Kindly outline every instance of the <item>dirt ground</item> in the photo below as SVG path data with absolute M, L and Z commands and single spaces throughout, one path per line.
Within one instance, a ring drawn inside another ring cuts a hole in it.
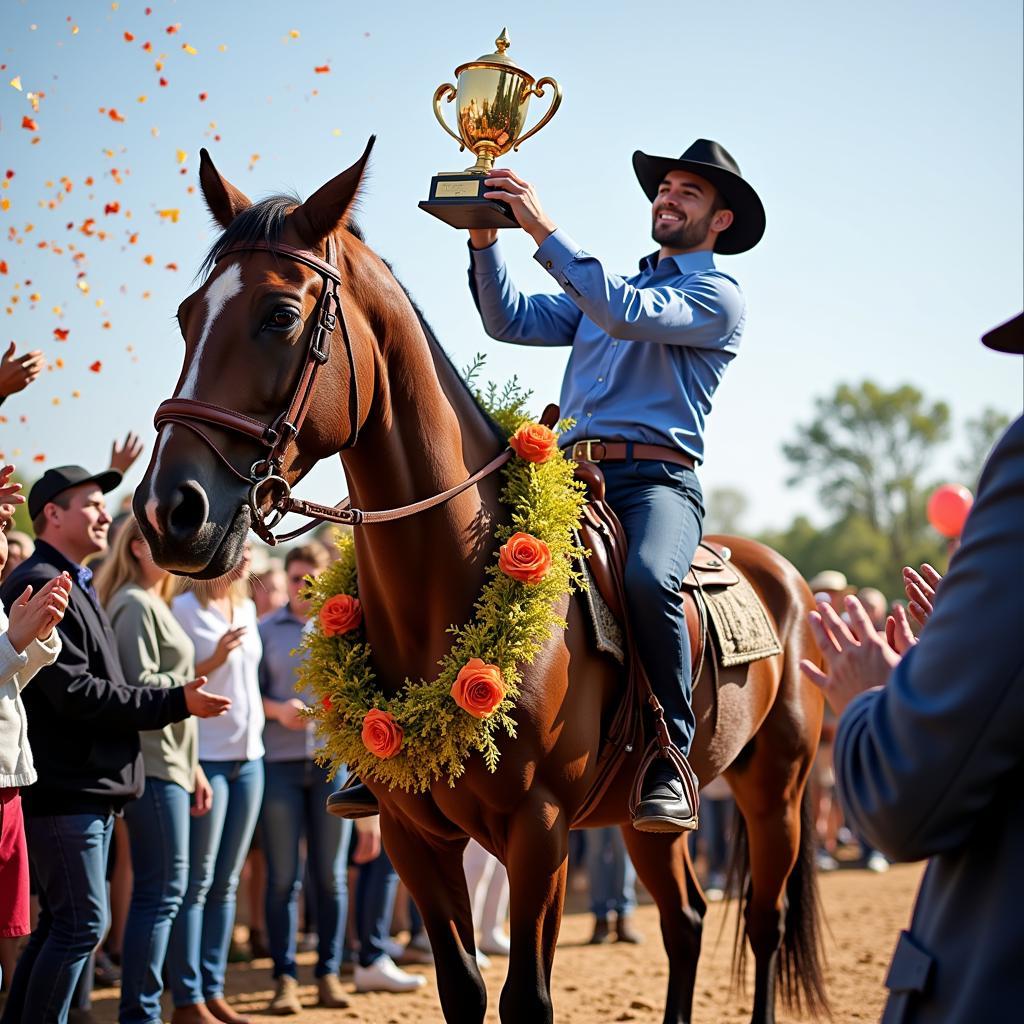
M 900 928 L 906 926 L 921 873 L 921 866 L 898 866 L 880 877 L 855 868 L 839 871 L 820 878 L 828 929 L 826 940 L 828 985 L 836 1023 L 877 1020 L 884 1002 L 883 977 Z M 628 1021 L 640 1024 L 660 1024 L 667 973 L 667 961 L 660 941 L 657 913 L 652 906 L 640 906 L 635 920 L 646 941 L 643 945 L 587 946 L 592 920 L 585 912 L 565 916 L 553 976 L 554 1017 L 559 1024 L 599 1024 Z M 429 978 L 425 988 L 412 995 L 370 994 L 352 996 L 352 1008 L 332 1011 L 316 1009 L 310 953 L 301 956 L 301 999 L 310 1007 L 301 1016 L 290 1018 L 300 1024 L 443 1024 L 431 968 L 411 967 Z M 718 939 L 726 908 L 720 904 L 709 907 L 697 980 L 694 1024 L 746 1024 L 751 1008 L 751 995 L 730 995 L 729 980 L 732 914 Z M 263 960 L 229 969 L 228 997 L 238 1010 L 267 1021 L 266 1009 L 272 992 L 270 961 Z M 487 1024 L 498 1024 L 497 1001 L 504 978 L 504 961 L 497 959 L 485 974 L 489 993 Z M 115 1024 L 118 994 L 116 989 L 96 992 L 93 1011 L 96 1022 Z M 796 1024 L 806 1018 L 779 1013 L 778 1024 Z

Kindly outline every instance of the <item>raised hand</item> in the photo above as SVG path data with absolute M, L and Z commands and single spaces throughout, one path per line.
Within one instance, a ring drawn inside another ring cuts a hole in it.
M 918 641 L 912 630 L 906 611 L 902 605 L 895 605 L 892 613 L 886 619 L 886 639 L 890 647 L 901 657 L 907 653 Z
M 110 468 L 119 471 L 122 475 L 126 474 L 142 453 L 144 446 L 137 435 L 129 431 L 120 446 L 116 440 L 112 444 L 110 459 Z
M 5 397 L 22 390 L 35 380 L 43 369 L 44 361 L 43 353 L 37 349 L 15 358 L 16 344 L 12 341 L 0 360 L 0 397 Z
M 507 168 L 494 168 L 485 180 L 485 184 L 491 186 L 491 190 L 482 194 L 485 198 L 502 200 L 508 203 L 521 227 L 534 238 L 538 245 L 555 230 L 556 225 L 545 215 L 534 187 Z
M 816 611 L 809 613 L 809 621 L 818 643 L 825 663 L 824 671 L 807 659 L 801 660 L 800 669 L 806 677 L 821 688 L 838 717 L 855 697 L 868 690 L 884 684 L 894 666 L 899 663 L 900 657 L 874 627 L 862 604 L 856 597 L 848 596 L 844 603 L 851 622 L 846 625 L 828 602 L 819 602 Z
M 4 511 L 0 511 L 0 519 L 4 522 L 13 517 L 15 505 L 22 504 L 26 501 L 25 496 L 20 493 L 22 485 L 16 481 L 12 481 L 11 477 L 15 470 L 14 465 L 5 465 L 0 470 L 0 510 L 10 510 L 9 514 Z
M 923 563 L 919 573 L 909 566 L 903 568 L 904 589 L 908 600 L 908 610 L 914 619 L 923 626 L 931 615 L 936 591 L 943 577 L 929 564 Z
M 230 708 L 232 702 L 228 697 L 205 692 L 201 689 L 206 686 L 207 680 L 206 676 L 201 676 L 185 685 L 185 697 L 187 710 L 194 716 L 200 718 L 208 718 L 220 716 Z
M 18 653 L 22 653 L 33 640 L 47 640 L 56 624 L 62 620 L 66 610 L 72 585 L 69 574 L 65 573 L 47 582 L 33 597 L 33 587 L 29 585 L 10 607 L 9 618 L 8 639 Z

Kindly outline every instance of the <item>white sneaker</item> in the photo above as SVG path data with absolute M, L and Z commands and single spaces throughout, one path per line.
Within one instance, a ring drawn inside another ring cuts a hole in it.
M 482 937 L 479 946 L 482 951 L 490 955 L 495 955 L 504 957 L 508 957 L 510 953 L 510 939 L 502 930 L 497 929 L 488 936 Z
M 368 967 L 357 965 L 354 972 L 355 991 L 363 993 L 380 991 L 393 992 L 405 992 L 417 990 L 426 984 L 426 978 L 408 973 L 399 968 L 389 956 L 384 954 Z
M 402 958 L 405 948 L 402 944 L 389 937 L 382 944 L 383 952 L 396 963 Z
M 475 957 L 479 970 L 488 970 L 491 966 L 491 961 L 488 955 L 478 948 L 476 952 Z
M 867 861 L 866 866 L 868 870 L 877 873 L 884 873 L 889 870 L 890 864 L 884 855 L 877 851 L 873 851 Z

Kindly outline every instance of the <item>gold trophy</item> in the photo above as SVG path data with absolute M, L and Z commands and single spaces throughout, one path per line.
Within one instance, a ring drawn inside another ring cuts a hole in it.
M 537 81 L 513 62 L 506 53 L 511 42 L 504 28 L 496 41 L 496 51 L 460 66 L 455 71 L 457 86 L 447 83 L 438 87 L 433 98 L 434 113 L 444 130 L 459 143 L 460 151 L 468 149 L 476 155 L 476 163 L 464 172 L 440 173 L 432 178 L 429 200 L 419 202 L 419 207 L 457 228 L 491 228 L 518 227 L 508 203 L 483 198 L 482 194 L 491 189 L 483 182 L 493 168 L 495 160 L 511 150 L 517 150 L 524 141 L 539 131 L 553 116 L 562 101 L 561 88 L 553 78 L 545 77 Z M 523 133 L 530 96 L 544 97 L 546 84 L 553 89 L 549 107 L 537 125 Z M 441 110 L 442 100 L 456 101 L 457 133 L 447 124 Z

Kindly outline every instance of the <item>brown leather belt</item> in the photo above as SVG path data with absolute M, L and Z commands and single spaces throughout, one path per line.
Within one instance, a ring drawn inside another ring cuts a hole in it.
M 574 443 L 571 449 L 571 458 L 577 462 L 627 461 L 631 459 L 669 462 L 691 469 L 695 469 L 695 462 L 692 457 L 679 450 L 666 446 L 618 441 L 605 442 L 597 439 L 585 439 Z

